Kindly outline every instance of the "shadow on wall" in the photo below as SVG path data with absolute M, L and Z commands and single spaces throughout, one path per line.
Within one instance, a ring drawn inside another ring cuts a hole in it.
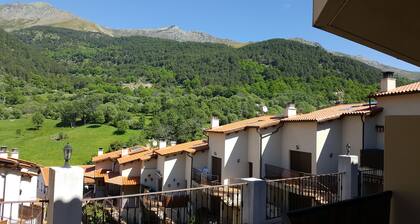
M 342 151 L 341 136 L 341 125 L 337 122 L 328 122 L 319 126 L 318 132 L 318 136 L 319 135 L 323 136 L 317 140 L 323 142 L 322 148 L 318 159 L 316 163 L 317 174 L 323 174 L 337 172 L 338 170 L 338 155 L 340 155 Z
M 54 206 L 48 210 L 48 215 L 47 213 L 48 219 L 48 223 L 72 224 L 77 223 L 81 223 L 82 217 L 82 201 L 78 199 L 73 199 L 72 201 L 68 202 L 58 201 L 53 204 L 54 205 L 50 204 L 49 206 Z M 51 217 L 50 214 L 55 214 Z

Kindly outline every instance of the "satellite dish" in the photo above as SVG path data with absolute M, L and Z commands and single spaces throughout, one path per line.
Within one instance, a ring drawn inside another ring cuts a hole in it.
M 263 106 L 262 109 L 263 113 L 267 113 L 268 111 L 268 107 L 267 106 Z

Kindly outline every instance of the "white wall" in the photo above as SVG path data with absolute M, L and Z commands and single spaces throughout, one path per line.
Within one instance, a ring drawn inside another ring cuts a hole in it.
M 316 174 L 322 174 L 336 172 L 338 171 L 338 155 L 342 154 L 342 128 L 341 119 L 329 121 L 327 122 L 319 123 L 317 129 L 317 146 L 316 157 L 317 165 Z
M 120 172 L 121 176 L 128 177 L 135 177 L 140 176 L 142 167 L 143 167 L 142 162 L 143 161 L 134 161 L 132 162 L 131 162 L 123 164 L 120 165 Z
M 384 125 L 385 121 L 385 117 L 391 115 L 420 115 L 420 94 L 407 94 L 403 95 L 387 96 L 377 98 L 377 102 L 378 106 L 383 107 L 383 111 L 379 114 L 377 123 L 380 125 Z M 384 134 L 379 132 L 377 143 L 379 149 L 384 149 Z
M 144 161 L 142 162 L 142 166 L 141 170 L 140 179 L 141 185 L 146 186 L 154 190 L 157 190 L 158 177 L 156 175 L 157 163 L 157 159 L 149 159 L 151 160 Z
M 191 176 L 192 160 L 190 156 L 187 156 L 185 153 L 185 178 L 187 182 L 187 187 L 190 188 L 191 186 L 190 182 L 191 180 Z
M 248 177 L 248 135 L 246 131 L 240 131 L 240 132 L 228 134 L 225 138 L 225 149 L 224 156 L 222 160 L 222 181 L 224 184 L 228 184 L 230 179 L 235 179 L 244 177 Z
M 193 168 L 200 169 L 204 168 L 208 168 L 209 167 L 208 160 L 209 154 L 209 150 L 204 150 L 206 151 L 202 151 L 196 152 L 193 156 Z
M 375 116 L 370 116 L 366 117 L 365 123 L 364 146 L 365 149 L 378 149 L 377 143 L 378 133 L 377 134 L 376 128 L 378 116 L 380 116 L 380 114 L 379 114 Z
M 263 168 L 262 175 L 264 178 L 265 174 L 265 164 L 268 164 L 273 165 L 278 167 L 282 167 L 282 161 L 281 163 L 282 157 L 281 159 L 282 153 L 281 154 L 282 133 L 281 133 L 283 130 L 282 126 L 276 133 L 271 134 L 271 133 L 276 131 L 278 127 L 270 127 L 272 128 L 265 129 L 261 131 L 263 133 L 262 137 L 262 170 Z
M 290 169 L 290 150 L 296 150 L 296 145 L 299 145 L 299 151 L 312 153 L 312 173 L 316 173 L 316 143 L 317 135 L 316 137 L 317 129 L 317 122 L 289 122 L 284 124 L 281 132 L 282 140 L 280 144 L 281 146 L 281 152 L 280 159 L 281 157 L 280 167 Z
M 221 158 L 223 163 L 224 154 L 225 140 L 225 135 L 221 133 L 208 133 L 209 139 L 209 144 L 208 161 L 208 165 L 210 173 L 212 170 L 212 158 L 213 156 L 219 158 Z M 221 173 L 223 176 L 224 171 L 222 168 Z
M 19 201 L 20 193 L 20 191 L 21 175 L 19 171 L 9 170 L 6 176 L 5 196 L 4 201 Z M 18 217 L 18 205 L 6 205 L 8 204 L 4 205 L 4 212 L 6 219 L 11 218 L 16 220 Z
M 186 188 L 187 183 L 185 176 L 185 167 L 186 165 L 185 154 L 178 154 L 171 156 L 158 156 L 158 167 L 163 177 L 163 181 L 162 190 L 170 190 Z
M 36 200 L 37 192 L 37 176 L 34 176 L 30 177 L 22 177 L 20 186 L 21 192 L 19 200 L 25 201 L 32 200 Z
M 360 116 L 347 116 L 342 119 L 342 138 L 341 151 L 340 153 L 344 155 L 347 153 L 346 149 L 346 145 L 349 144 L 350 146 L 350 155 L 355 155 L 359 157 L 360 155 L 360 150 L 363 149 L 362 143 L 363 139 L 363 123 Z M 372 132 L 372 130 L 366 127 L 370 124 L 366 121 L 365 124 L 365 132 Z
M 258 178 L 260 178 L 260 136 L 256 128 L 252 128 L 248 129 L 248 162 L 252 162 L 253 164 L 253 177 Z

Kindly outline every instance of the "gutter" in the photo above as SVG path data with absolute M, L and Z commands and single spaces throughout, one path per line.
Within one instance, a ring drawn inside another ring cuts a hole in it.
M 261 128 L 256 128 L 256 130 L 260 137 L 259 150 L 259 174 L 261 180 L 262 178 L 262 142 L 263 138 L 269 137 L 270 136 L 276 133 L 280 130 L 281 127 L 283 127 L 284 123 L 279 123 L 279 127 L 278 125 L 277 129 L 270 133 L 264 135 L 261 131 Z

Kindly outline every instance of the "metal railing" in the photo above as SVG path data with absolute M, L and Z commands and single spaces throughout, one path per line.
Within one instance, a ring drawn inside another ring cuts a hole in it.
M 48 200 L 29 200 L 27 201 L 12 201 L 0 202 L 0 223 L 4 222 L 10 224 L 41 224 L 46 222 L 46 211 L 47 213 Z
M 326 204 L 334 203 L 342 200 L 342 179 L 343 173 L 332 173 L 334 174 L 317 175 L 302 177 L 282 179 L 272 180 L 267 180 L 266 195 L 266 219 L 284 218 L 289 211 Z
M 377 193 L 383 192 L 383 170 L 375 169 L 365 169 L 363 170 L 359 170 L 358 181 L 359 182 L 358 189 L 359 196 L 365 196 Z
M 218 223 L 241 224 L 243 217 L 243 191 L 246 183 L 223 185 L 193 188 L 169 191 L 110 197 L 86 199 L 83 200 L 83 223 L 86 224 L 125 223 L 123 224 L 140 223 L 148 224 L 155 223 L 174 223 L 178 224 L 203 223 Z
M 222 184 L 220 182 L 219 176 L 206 173 L 203 173 L 201 170 L 193 168 L 192 171 L 192 180 L 198 184 L 205 185 L 218 185 Z

